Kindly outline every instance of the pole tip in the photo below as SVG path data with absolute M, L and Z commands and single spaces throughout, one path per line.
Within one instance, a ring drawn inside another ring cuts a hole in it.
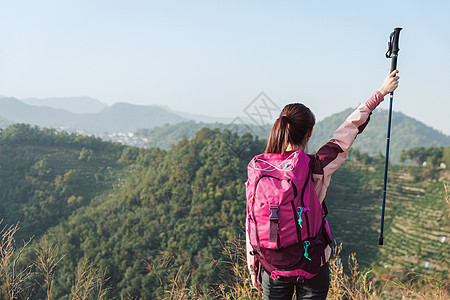
M 379 240 L 379 245 L 383 245 L 383 237 L 384 236 L 380 235 Z

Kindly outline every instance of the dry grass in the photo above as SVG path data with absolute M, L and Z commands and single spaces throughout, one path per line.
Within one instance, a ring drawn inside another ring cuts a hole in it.
M 421 274 L 413 273 L 407 274 L 412 278 L 409 282 L 405 283 L 401 283 L 395 282 L 396 285 L 403 299 L 425 299 L 442 300 L 446 300 L 450 299 L 450 284 L 434 278 Z
M 330 276 L 330 285 L 328 295 L 329 299 L 343 299 L 345 294 L 344 290 L 342 288 L 345 282 L 344 277 L 344 270 L 343 265 L 339 256 L 342 249 L 342 244 L 340 244 L 335 246 L 333 253 L 333 258 L 331 258 L 329 262 Z
M 330 287 L 328 298 L 333 300 L 348 299 L 356 300 L 369 299 L 434 299 L 439 300 L 450 299 L 450 282 L 440 280 L 421 274 L 407 272 L 403 269 L 393 271 L 381 279 L 373 274 L 371 270 L 360 270 L 355 254 L 350 255 L 347 266 L 343 265 L 340 256 L 342 245 L 335 245 L 333 256 L 329 263 L 330 267 Z M 214 261 L 215 270 L 221 274 L 221 280 L 207 292 L 199 291 L 189 285 L 191 271 L 193 266 L 176 266 L 173 262 L 176 258 L 173 253 L 161 252 L 158 260 L 145 262 L 146 268 L 149 273 L 155 275 L 164 289 L 165 295 L 163 299 L 170 300 L 205 299 L 246 299 L 251 300 L 262 299 L 258 294 L 257 290 L 252 286 L 246 263 L 245 244 L 243 238 L 237 237 L 222 245 L 224 262 Z M 44 290 L 47 300 L 55 299 L 52 293 L 53 281 L 59 264 L 64 257 L 60 252 L 58 246 L 42 240 L 35 249 L 35 258 L 28 264 L 23 262 L 19 264 L 19 260 L 31 239 L 18 248 L 15 241 L 14 236 L 19 229 L 18 224 L 10 226 L 4 225 L 0 232 L 0 299 L 34 299 L 34 288 L 37 284 Z M 107 294 L 110 289 L 107 285 L 106 270 L 101 270 L 86 258 L 79 263 L 71 291 L 73 300 L 98 299 L 112 299 Z M 121 296 L 120 299 L 141 299 Z M 448 194 L 446 185 L 446 201 L 449 202 Z
M 171 270 L 175 268 L 171 261 L 174 257 L 173 254 L 166 252 L 160 252 L 161 259 L 156 263 L 150 261 L 146 261 L 146 268 L 151 274 L 156 276 L 161 284 L 165 289 L 165 300 L 211 299 L 244 299 L 253 300 L 262 299 L 258 294 L 256 289 L 252 287 L 250 275 L 247 270 L 246 257 L 244 249 L 244 240 L 238 237 L 228 242 L 223 245 L 224 262 L 213 261 L 214 269 L 220 273 L 222 278 L 221 283 L 218 283 L 207 292 L 200 291 L 189 286 L 189 279 L 190 275 L 189 268 L 184 266 L 177 267 L 177 272 L 165 287 L 160 272 L 165 269 L 164 275 L 168 275 Z M 183 278 L 182 274 L 187 274 Z
M 183 278 L 182 276 L 185 272 L 186 267 L 180 266 L 177 271 L 176 276 L 172 279 L 168 289 L 165 291 L 167 295 L 163 299 L 172 300 L 178 300 L 201 299 L 207 299 L 207 297 L 201 293 L 200 293 L 194 289 L 188 287 L 188 283 L 190 275 L 190 273 Z
M 328 296 L 328 299 L 350 299 L 354 300 L 371 299 L 380 299 L 377 294 L 373 286 L 373 282 L 370 278 L 371 270 L 364 271 L 360 271 L 358 263 L 355 254 L 351 254 L 348 260 L 349 276 L 344 271 L 344 267 L 340 257 L 340 253 L 342 249 L 342 244 L 334 246 L 333 257 L 329 262 L 330 268 L 330 288 Z
M 448 210 L 450 207 L 450 196 L 448 190 L 449 190 L 448 188 L 448 184 L 444 183 L 443 186 L 444 184 L 445 198 L 446 202 L 448 206 Z M 450 209 L 447 216 L 447 218 L 450 218 Z
M 217 299 L 247 299 L 251 300 L 262 299 L 258 294 L 257 290 L 252 285 L 251 278 L 247 268 L 245 246 L 245 240 L 237 237 L 223 245 L 223 254 L 225 258 L 225 264 L 221 266 L 221 270 L 224 275 L 223 282 L 226 284 L 219 284 L 217 289 L 214 290 L 214 294 Z
M 0 231 L 0 283 L 0 299 L 7 299 L 11 300 L 20 299 L 35 299 L 34 288 L 36 284 L 44 290 L 47 300 L 54 299 L 52 292 L 53 281 L 57 266 L 64 256 L 59 254 L 59 249 L 57 245 L 49 244 L 46 240 L 42 240 L 34 250 L 36 258 L 26 263 L 19 264 L 19 260 L 32 239 L 31 238 L 19 248 L 16 247 L 14 236 L 19 229 L 18 224 L 9 226 L 5 225 Z M 77 270 L 75 281 L 72 288 L 72 300 L 98 299 L 96 300 L 106 299 L 106 294 L 109 288 L 105 288 L 106 279 L 105 278 L 106 271 L 102 271 L 91 263 L 86 258 L 80 264 Z
M 80 262 L 77 269 L 75 281 L 72 287 L 72 300 L 76 300 L 95 299 L 99 300 L 104 299 L 109 288 L 105 288 L 105 285 L 108 280 L 106 277 L 106 270 L 102 271 L 99 267 L 94 266 L 87 257 Z
M 35 250 L 36 259 L 31 261 L 35 269 L 35 274 L 43 277 L 43 283 L 37 280 L 36 281 L 39 286 L 45 291 L 48 300 L 53 299 L 52 294 L 52 289 L 53 281 L 55 274 L 55 270 L 58 263 L 63 259 L 64 255 L 59 255 L 59 250 L 57 245 L 49 244 L 44 238 Z
M 29 280 L 31 272 L 31 264 L 21 268 L 18 267 L 18 262 L 27 245 L 31 242 L 32 238 L 26 242 L 24 240 L 22 248 L 17 249 L 15 243 L 14 235 L 19 229 L 18 224 L 9 226 L 5 225 L 0 232 L 1 237 L 0 246 L 0 277 L 5 283 L 0 287 L 1 293 L 7 297 L 7 299 L 17 299 L 22 296 L 27 294 L 28 290 L 24 289 L 25 283 Z M 1 220 L 0 223 L 1 224 L 3 220 Z
M 190 271 L 191 266 L 175 266 L 174 262 L 175 258 L 174 254 L 168 251 L 160 251 L 158 257 L 160 258 L 155 262 L 148 260 L 144 261 L 146 270 L 150 273 L 147 274 L 155 276 L 159 280 L 160 286 L 164 288 L 165 295 L 163 299 L 172 300 L 207 299 L 209 299 L 204 293 L 200 292 L 193 288 L 189 287 Z M 170 278 L 168 284 L 164 283 L 164 278 Z M 173 275 L 174 271 L 176 269 L 175 275 Z

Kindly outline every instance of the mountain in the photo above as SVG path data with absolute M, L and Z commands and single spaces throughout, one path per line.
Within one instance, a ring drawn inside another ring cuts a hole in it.
M 213 121 L 213 117 L 176 112 L 164 106 L 157 106 L 137 105 L 125 103 L 117 103 L 111 106 L 105 106 L 97 100 L 87 97 L 70 98 L 28 99 L 25 102 L 42 105 L 47 104 L 64 106 L 68 109 L 29 105 L 15 98 L 0 98 L 0 118 L 6 119 L 11 123 L 27 123 L 44 127 L 61 128 L 71 131 L 80 131 L 89 134 L 98 134 L 121 132 L 134 132 L 141 137 L 145 137 L 148 141 L 147 147 L 160 147 L 168 149 L 184 137 L 191 139 L 197 131 L 204 127 L 226 129 L 240 133 L 249 132 L 262 139 L 266 139 L 271 128 L 271 124 L 260 127 L 247 122 L 240 117 L 230 121 L 224 118 L 224 122 Z M 450 137 L 418 121 L 399 112 L 394 112 L 392 122 L 390 156 L 394 161 L 398 161 L 402 150 L 415 147 L 446 146 L 450 145 Z M 371 120 L 363 133 L 359 136 L 354 144 L 354 148 L 372 155 L 380 153 L 385 154 L 387 118 L 387 110 L 376 109 L 371 116 Z M 308 146 L 309 150 L 315 151 L 329 139 L 333 133 L 352 111 L 351 108 L 326 118 L 316 124 L 313 135 Z M 81 110 L 82 103 L 101 110 L 94 113 L 75 113 L 66 109 Z M 201 120 L 209 120 L 209 122 L 193 122 L 192 119 Z M 4 121 L 0 125 L 10 124 Z
M 63 109 L 58 109 L 42 106 L 32 106 L 14 98 L 2 98 L 0 101 L 0 117 L 5 118 L 14 123 L 26 123 L 43 127 L 62 128 L 73 131 L 78 130 L 82 130 L 87 133 L 99 134 L 105 132 L 131 132 L 141 128 L 146 128 L 181 122 L 187 120 L 177 115 L 169 112 L 158 107 L 152 106 L 135 105 L 126 103 L 117 103 L 111 106 L 104 107 L 99 113 L 90 113 L 76 114 Z
M 400 154 L 402 150 L 415 147 L 450 146 L 450 137 L 400 112 L 394 112 L 392 121 L 391 132 L 390 158 L 394 161 L 399 161 Z M 135 133 L 139 136 L 148 138 L 148 147 L 160 147 L 168 149 L 184 137 L 189 139 L 194 137 L 196 132 L 203 127 L 211 128 L 228 129 L 242 133 L 247 132 L 266 140 L 272 125 L 261 126 L 238 124 L 208 123 L 197 123 L 190 121 L 171 125 L 159 126 L 154 128 L 140 129 Z M 358 149 L 362 152 L 366 152 L 373 156 L 379 153 L 385 154 L 386 140 L 386 133 L 388 112 L 385 110 L 377 110 L 371 115 L 371 119 L 363 133 L 358 136 L 352 148 Z M 333 133 L 354 109 L 348 109 L 328 117 L 316 124 L 314 130 L 313 135 L 308 144 L 308 148 L 310 152 L 316 151 L 331 138 Z
M 84 96 L 80 97 L 65 97 L 43 98 L 29 98 L 21 99 L 21 101 L 28 105 L 37 106 L 44 106 L 59 109 L 63 109 L 73 113 L 81 114 L 82 113 L 95 113 L 100 112 L 104 108 L 108 106 L 96 99 L 90 97 Z
M 65 110 L 46 107 L 28 105 L 17 99 L 13 98 L 0 98 L 0 116 L 7 119 L 12 122 L 17 123 L 26 123 L 34 125 L 38 125 L 44 127 L 51 127 L 62 126 L 65 122 L 76 119 L 78 116 L 75 114 Z
M 195 114 L 179 111 L 172 110 L 171 108 L 166 105 L 157 105 L 157 106 L 162 108 L 165 110 L 181 116 L 187 119 L 202 123 L 215 123 L 217 122 L 227 124 L 232 122 L 234 118 L 218 117 L 214 117 L 206 115 L 199 114 Z
M 450 146 L 450 137 L 400 112 L 394 111 L 392 117 L 390 151 L 390 157 L 395 161 L 399 161 L 401 150 L 417 147 L 444 146 Z M 366 152 L 371 155 L 375 155 L 381 153 L 385 156 L 388 112 L 387 110 L 378 109 L 373 112 L 369 123 L 362 134 L 358 135 L 356 140 L 352 147 L 358 149 L 362 152 Z M 333 133 L 354 109 L 350 108 L 341 112 L 328 117 L 317 123 L 314 129 L 313 135 L 307 147 L 313 151 L 317 149 L 331 138 Z
M 185 121 L 185 119 L 157 107 L 151 106 L 136 105 L 125 103 L 117 103 L 110 106 L 106 107 L 96 114 L 78 114 L 71 120 L 66 120 L 62 125 L 62 126 L 75 129 L 81 129 L 89 133 L 118 132 L 132 132 L 140 128 L 151 128 L 156 126 L 160 126 L 164 124 L 172 124 Z

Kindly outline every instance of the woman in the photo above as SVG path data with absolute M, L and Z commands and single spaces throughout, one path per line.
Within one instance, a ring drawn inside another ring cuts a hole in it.
M 347 151 L 354 141 L 357 135 L 362 132 L 369 121 L 372 111 L 384 100 L 384 96 L 394 91 L 398 86 L 398 70 L 389 73 L 381 86 L 366 102 L 359 105 L 356 109 L 335 132 L 331 140 L 323 146 L 319 150 L 313 157 L 312 176 L 315 191 L 321 204 L 324 200 L 331 176 L 346 158 Z M 328 262 L 332 249 L 328 246 L 325 250 L 325 261 L 322 265 L 318 274 L 302 283 L 295 283 L 291 281 L 277 280 L 270 277 L 267 271 L 262 270 L 261 276 L 257 276 L 257 263 L 254 256 L 250 254 L 253 250 L 247 233 L 247 257 L 248 265 L 251 275 L 253 286 L 263 290 L 264 299 L 292 299 L 295 286 L 298 299 L 326 299 L 329 287 L 329 269 Z M 286 105 L 275 122 L 269 135 L 265 153 L 273 153 L 284 155 L 290 151 L 305 150 L 306 145 L 312 135 L 315 122 L 314 114 L 303 104 L 296 103 Z

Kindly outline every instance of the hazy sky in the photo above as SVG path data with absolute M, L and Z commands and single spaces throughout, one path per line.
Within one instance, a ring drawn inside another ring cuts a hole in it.
M 0 0 L 0 95 L 20 98 L 33 97 L 91 96 L 105 103 L 126 102 L 138 104 L 164 104 L 175 110 L 225 117 L 241 116 L 245 107 L 263 90 L 280 108 L 291 102 L 304 102 L 320 119 L 366 100 L 380 85 L 391 64 L 385 57 L 389 35 L 395 27 L 401 27 L 399 60 L 400 86 L 396 92 L 394 108 L 450 135 L 450 1 L 330 1 L 139 1 L 135 0 L 117 1 L 76 0 L 40 1 Z M 387 100 L 380 107 L 388 108 Z

